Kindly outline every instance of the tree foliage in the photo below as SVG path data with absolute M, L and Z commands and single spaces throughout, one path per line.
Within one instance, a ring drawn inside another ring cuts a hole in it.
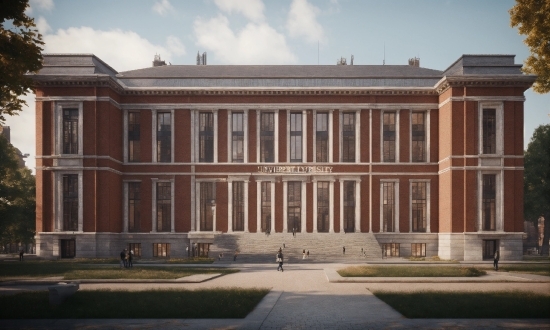
M 545 219 L 545 230 L 543 242 L 545 248 L 541 253 L 548 254 L 548 247 L 550 227 L 550 124 L 538 126 L 535 130 L 524 156 L 524 216 L 526 220 L 534 222 L 536 228 L 538 219 L 542 214 Z
M 524 72 L 539 75 L 533 87 L 534 91 L 541 93 L 546 93 L 550 91 L 550 0 L 516 0 L 516 4 L 509 12 L 511 16 L 511 27 L 518 27 L 520 34 L 527 36 L 524 42 L 529 47 L 531 54 L 525 61 Z
M 37 72 L 42 66 L 42 37 L 35 28 L 34 19 L 27 16 L 24 12 L 28 6 L 28 0 L 0 0 L 0 124 L 5 121 L 4 115 L 13 115 L 22 110 L 22 106 L 27 103 L 18 97 L 27 94 L 32 88 L 32 80 L 24 75 L 27 73 L 32 72 Z
M 28 168 L 18 168 L 17 155 L 13 146 L 2 136 L 0 136 L 0 244 L 4 245 L 8 243 L 22 243 L 26 244 L 32 242 L 35 232 L 35 216 L 36 212 L 35 193 L 35 179 L 31 172 Z

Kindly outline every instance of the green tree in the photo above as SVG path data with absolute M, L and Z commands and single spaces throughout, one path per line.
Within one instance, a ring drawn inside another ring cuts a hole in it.
M 33 242 L 33 238 L 35 234 L 35 217 L 36 213 L 35 192 L 35 179 L 30 170 L 26 167 L 22 168 L 18 168 L 17 155 L 14 147 L 2 136 L 0 136 L 0 244 L 3 246 L 9 243 L 18 243 L 27 244 Z
M 539 250 L 541 254 L 548 254 L 548 248 L 550 228 L 550 124 L 542 125 L 536 128 L 527 149 L 524 154 L 524 216 L 526 220 L 534 222 L 537 229 L 538 218 L 543 215 L 545 219 L 545 229 L 543 243 L 543 248 Z
M 0 124 L 5 121 L 4 115 L 13 115 L 22 110 L 22 106 L 27 103 L 18 96 L 25 95 L 32 90 L 32 80 L 24 75 L 27 73 L 36 72 L 42 67 L 42 37 L 35 28 L 34 19 L 27 16 L 24 12 L 28 6 L 28 0 L 0 0 Z
M 539 75 L 533 87 L 534 91 L 541 93 L 546 93 L 550 91 L 550 1 L 546 0 L 516 0 L 516 4 L 509 12 L 511 16 L 511 27 L 518 27 L 520 34 L 527 36 L 524 42 L 530 49 L 531 55 L 526 59 L 525 63 L 524 72 Z

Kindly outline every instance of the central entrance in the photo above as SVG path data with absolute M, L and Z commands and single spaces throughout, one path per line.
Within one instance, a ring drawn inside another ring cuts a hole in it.
M 288 232 L 301 232 L 301 182 L 297 181 L 288 181 L 288 194 L 287 199 L 288 203 L 287 224 L 287 228 Z

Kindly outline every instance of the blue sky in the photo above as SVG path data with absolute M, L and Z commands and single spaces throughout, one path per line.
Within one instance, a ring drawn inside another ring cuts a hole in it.
M 46 41 L 44 53 L 93 53 L 120 72 L 150 66 L 155 54 L 160 54 L 162 59 L 173 64 L 194 64 L 197 51 L 208 53 L 208 64 L 335 64 L 338 58 L 354 56 L 354 65 L 382 64 L 385 55 L 385 64 L 406 64 L 409 58 L 418 56 L 422 67 L 444 70 L 463 54 L 516 54 L 516 64 L 522 64 L 530 53 L 516 29 L 510 27 L 508 10 L 516 3 L 511 0 L 414 0 L 369 1 L 365 0 L 195 0 L 191 1 L 163 0 L 30 0 L 31 7 L 27 12 L 36 22 Z M 24 153 L 29 153 L 28 166 L 35 167 L 34 103 L 29 95 L 29 107 L 20 116 L 8 118 L 7 125 L 11 126 L 12 143 Z M 540 95 L 528 90 L 526 94 L 524 144 L 527 145 L 534 129 L 539 125 L 550 123 L 550 94 Z

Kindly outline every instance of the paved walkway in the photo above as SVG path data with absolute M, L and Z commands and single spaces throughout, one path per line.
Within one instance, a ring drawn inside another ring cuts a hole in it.
M 285 265 L 285 272 L 276 272 L 276 265 L 246 264 L 239 266 L 241 272 L 212 279 L 204 282 L 186 283 L 130 283 L 123 281 L 113 281 L 109 283 L 81 283 L 80 290 L 94 290 L 102 288 L 129 290 L 144 290 L 154 288 L 182 288 L 191 289 L 221 287 L 269 287 L 271 291 L 254 310 L 244 319 L 178 319 L 66 320 L 0 320 L 0 328 L 69 329 L 81 328 L 92 329 L 237 329 L 368 329 L 381 328 L 404 329 L 416 328 L 421 329 L 500 329 L 504 328 L 523 329 L 550 329 L 550 319 L 527 320 L 503 319 L 432 320 L 416 319 L 407 319 L 374 296 L 371 291 L 378 290 L 407 291 L 429 290 L 470 291 L 518 290 L 536 292 L 543 292 L 550 295 L 550 282 L 548 277 L 513 276 L 513 281 L 503 278 L 503 273 L 490 272 L 487 280 L 474 283 L 464 281 L 444 282 L 435 278 L 428 282 L 419 282 L 414 279 L 400 279 L 390 283 L 378 281 L 363 282 L 360 277 L 356 282 L 340 283 L 328 280 L 335 277 L 335 270 L 344 266 L 336 264 L 306 264 Z M 27 282 L 26 287 L 0 286 L 0 294 L 10 290 L 46 289 L 46 286 L 32 287 Z

